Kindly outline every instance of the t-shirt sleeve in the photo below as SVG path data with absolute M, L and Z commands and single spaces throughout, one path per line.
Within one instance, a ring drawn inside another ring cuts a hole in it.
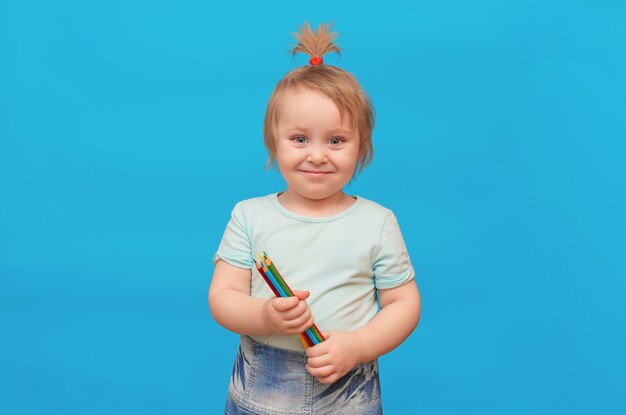
M 214 266 L 218 260 L 222 259 L 234 266 L 251 269 L 253 266 L 251 248 L 251 243 L 243 212 L 242 201 L 236 204 L 231 213 L 231 217 L 227 225 L 218 248 L 213 258 Z
M 373 270 L 375 285 L 377 289 L 385 289 L 394 288 L 404 284 L 414 278 L 415 273 L 396 217 L 390 209 L 385 219 L 382 229 L 378 252 L 373 263 Z

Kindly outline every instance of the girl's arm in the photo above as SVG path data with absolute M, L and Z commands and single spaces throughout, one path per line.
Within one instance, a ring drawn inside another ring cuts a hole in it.
M 399 346 L 413 331 L 419 322 L 421 307 L 421 299 L 414 279 L 405 284 L 392 289 L 379 290 L 379 295 L 381 310 L 368 324 L 358 329 L 353 333 L 358 337 L 361 348 L 359 363 L 371 361 Z
M 268 336 L 274 333 L 284 335 L 291 335 L 301 333 L 313 324 L 310 309 L 304 300 L 309 296 L 310 292 L 294 291 L 295 297 L 262 299 L 251 297 L 250 292 L 250 284 L 253 270 L 234 266 L 223 260 L 218 260 L 215 267 L 208 295 L 209 306 L 214 319 L 225 328 L 236 333 L 245 335 Z
M 358 364 L 373 360 L 395 348 L 403 342 L 417 326 L 420 316 L 421 305 L 420 296 L 414 279 L 399 287 L 379 291 L 381 309 L 373 319 L 365 325 L 353 332 L 333 331 L 326 333 L 326 341 L 307 350 L 308 361 L 307 370 L 322 383 L 331 383 L 342 377 Z

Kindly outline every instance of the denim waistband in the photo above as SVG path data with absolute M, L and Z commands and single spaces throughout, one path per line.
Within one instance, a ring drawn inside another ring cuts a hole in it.
M 252 412 L 258 414 L 276 415 L 343 414 L 382 414 L 377 360 L 358 365 L 354 369 L 331 385 L 322 384 L 306 371 L 307 358 L 305 353 L 261 344 L 246 336 L 241 336 L 240 345 L 229 385 L 229 401 L 231 405 L 241 408 L 246 411 L 229 410 L 228 405 L 226 413 L 231 414 Z

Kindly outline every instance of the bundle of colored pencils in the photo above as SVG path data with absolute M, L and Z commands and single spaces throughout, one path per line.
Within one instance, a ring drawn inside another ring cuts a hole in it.
M 277 297 L 290 297 L 294 296 L 293 291 L 292 291 L 276 268 L 272 261 L 264 250 L 263 255 L 259 254 L 260 264 L 255 260 L 253 260 L 258 271 Z M 314 324 L 304 332 L 300 334 L 300 338 L 305 348 L 318 344 L 324 341 L 325 339 L 315 324 Z

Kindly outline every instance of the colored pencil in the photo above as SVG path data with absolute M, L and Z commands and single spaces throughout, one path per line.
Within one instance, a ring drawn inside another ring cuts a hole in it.
M 253 259 L 256 268 L 259 273 L 273 292 L 276 297 L 287 297 L 286 293 L 281 292 L 279 285 L 277 288 L 277 283 L 272 281 L 269 275 L 269 270 L 267 273 L 262 266 Z M 311 340 L 307 334 L 303 333 L 299 335 L 299 336 L 302 343 L 305 348 L 307 348 L 316 344 Z
M 293 293 L 282 276 L 273 264 L 273 262 L 264 250 L 264 257 L 267 267 L 281 285 L 281 287 L 284 287 L 286 292 L 290 293 L 293 297 Z M 311 340 L 317 340 L 316 344 L 325 341 L 324 337 L 314 323 L 311 329 L 314 339 Z
M 264 265 L 263 270 L 267 272 L 268 277 L 274 282 L 278 283 L 277 289 L 281 292 L 284 292 L 288 297 L 294 296 L 293 292 L 284 280 L 272 263 L 270 258 L 264 255 L 263 260 Z M 306 333 L 308 337 L 314 344 L 318 344 L 325 340 L 319 336 L 321 335 L 315 333 L 312 327 L 307 329 Z M 261 258 L 260 253 L 258 258 Z
M 266 256 L 262 257 L 259 253 L 259 257 L 263 265 L 263 270 L 266 274 L 272 283 L 275 284 L 275 288 L 281 293 L 281 296 L 288 297 L 294 296 L 293 292 L 288 286 L 282 277 L 275 268 L 272 264 L 270 259 Z M 307 329 L 305 333 L 311 341 L 313 345 L 321 343 L 324 339 L 320 335 L 316 335 L 312 328 L 312 327 Z
M 268 271 L 255 261 L 254 260 L 254 264 L 259 272 L 265 281 L 270 287 L 276 297 L 286 297 L 285 292 L 280 289 L 276 282 L 272 282 Z M 310 340 L 306 334 L 302 333 L 300 336 L 300 340 L 305 349 L 310 346 L 314 345 L 313 341 Z
M 264 251 L 264 257 L 265 263 L 270 271 L 286 293 L 293 295 L 293 292 L 287 284 L 282 276 L 273 264 L 271 259 Z M 313 335 L 312 339 L 317 340 L 316 344 L 325 340 L 323 336 L 315 324 L 311 327 L 311 331 Z

